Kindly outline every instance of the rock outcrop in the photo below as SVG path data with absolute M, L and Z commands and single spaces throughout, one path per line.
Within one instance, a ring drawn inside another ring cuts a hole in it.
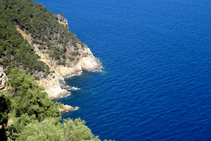
M 47 53 L 44 54 L 41 52 L 35 47 L 35 50 L 37 53 L 41 58 L 40 60 L 41 60 L 47 64 L 50 68 L 50 70 L 54 72 L 47 78 L 49 79 L 42 79 L 37 83 L 41 86 L 44 87 L 50 98 L 55 99 L 53 98 L 57 98 L 71 94 L 66 89 L 62 89 L 61 86 L 61 85 L 65 83 L 64 78 L 76 74 L 80 74 L 80 72 L 84 70 L 87 71 L 92 71 L 96 70 L 100 68 L 100 65 L 98 59 L 94 57 L 92 53 L 88 47 L 87 47 L 78 51 L 83 55 L 79 60 L 74 66 L 75 67 L 70 67 L 60 66 L 62 65 L 57 66 L 55 62 L 54 63 Z
M 63 103 L 63 108 L 58 108 L 61 113 L 70 111 L 77 110 L 79 108 L 77 107 L 73 107 L 68 105 L 64 105 Z
M 68 22 L 66 18 L 64 18 L 62 14 L 55 14 L 55 15 L 57 19 L 60 24 L 65 25 L 63 26 L 69 29 L 68 24 Z
M 0 66 L 0 90 L 3 90 L 6 86 L 6 81 L 8 80 L 5 73 L 4 74 L 3 68 L 4 67 Z
M 39 45 L 35 44 L 33 44 L 34 48 L 34 51 L 40 56 L 40 60 L 47 64 L 49 66 L 50 70 L 52 73 L 48 75 L 48 76 L 44 78 L 40 78 L 38 82 L 39 85 L 43 87 L 48 94 L 49 98 L 53 99 L 65 96 L 70 94 L 70 92 L 65 89 L 61 88 L 61 85 L 65 84 L 64 78 L 75 74 L 80 74 L 81 71 L 94 71 L 99 69 L 100 68 L 100 64 L 98 59 L 94 57 L 94 56 L 90 50 L 87 46 L 83 44 L 83 47 L 81 44 L 77 43 L 76 44 L 77 51 L 79 55 L 72 61 L 68 60 L 66 62 L 67 66 L 57 65 L 57 64 L 56 60 L 52 59 L 47 52 L 42 52 L 44 51 L 39 50 Z M 17 26 L 16 28 L 22 35 L 30 44 L 33 39 L 30 34 L 27 34 Z M 60 24 L 62 24 L 66 27 L 68 28 L 68 24 L 66 19 L 60 14 L 57 14 L 56 16 Z M 67 54 L 71 52 L 74 52 L 74 46 L 67 48 Z
M 24 39 L 25 39 L 31 44 L 32 39 L 30 35 L 29 35 L 25 32 L 22 30 L 21 29 L 19 26 L 16 26 L 16 29 L 20 32 Z

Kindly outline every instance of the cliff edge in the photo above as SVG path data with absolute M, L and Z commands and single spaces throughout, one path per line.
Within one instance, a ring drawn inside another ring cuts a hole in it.
M 63 26 L 69 29 L 68 24 L 68 23 L 67 19 L 63 17 L 63 14 L 55 14 L 56 18 L 60 24 L 65 25 Z
M 70 94 L 70 92 L 65 89 L 64 89 L 60 87 L 65 85 L 64 77 L 65 78 L 74 74 L 78 74 L 82 71 L 92 71 L 97 70 L 100 68 L 99 59 L 95 58 L 93 54 L 87 46 L 87 45 L 83 44 L 79 41 L 75 42 L 75 44 L 72 44 L 67 41 L 65 48 L 62 44 L 54 44 L 54 45 L 64 49 L 66 51 L 64 52 L 66 59 L 64 63 L 65 64 L 58 63 L 59 61 L 52 56 L 46 46 L 44 40 L 43 42 L 39 41 L 39 43 L 32 43 L 33 39 L 33 33 L 29 34 L 27 34 L 25 29 L 22 29 L 18 26 L 16 26 L 17 31 L 19 31 L 24 38 L 26 40 L 33 46 L 36 53 L 40 58 L 39 60 L 42 61 L 49 66 L 50 70 L 51 74 L 50 72 L 46 77 L 37 76 L 41 79 L 37 80 L 37 81 L 39 85 L 45 88 L 45 90 L 48 94 L 49 98 L 53 99 L 65 96 Z M 62 15 L 58 14 L 56 16 L 59 23 L 68 28 L 68 24 L 67 19 L 65 19 Z

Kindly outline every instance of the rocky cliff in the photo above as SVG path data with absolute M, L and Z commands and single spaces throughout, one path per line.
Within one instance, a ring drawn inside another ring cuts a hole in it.
M 44 78 L 40 78 L 40 80 L 38 80 L 38 84 L 43 87 L 44 87 L 46 92 L 47 92 L 49 97 L 52 99 L 58 98 L 70 94 L 66 89 L 63 89 L 60 87 L 65 85 L 65 83 L 64 78 L 75 74 L 79 74 L 82 70 L 88 71 L 92 71 L 96 70 L 100 68 L 99 60 L 96 58 L 94 56 L 90 50 L 86 45 L 80 43 L 76 43 L 75 46 L 66 47 L 66 53 L 65 51 L 66 57 L 67 55 L 73 53 L 77 48 L 77 56 L 73 60 L 69 59 L 66 60 L 66 65 L 58 65 L 58 61 L 51 57 L 50 56 L 48 52 L 38 49 L 40 48 L 40 44 L 34 44 L 36 43 L 33 44 L 35 52 L 40 56 L 40 60 L 47 64 L 49 67 L 51 72 L 48 76 Z M 31 40 L 33 40 L 33 35 L 29 34 L 28 34 L 19 27 L 17 26 L 16 28 L 29 43 L 31 44 Z M 66 27 L 68 27 L 67 20 L 59 14 L 57 16 L 56 14 L 59 23 L 60 23 Z
M 0 90 L 1 90 L 5 89 L 6 85 L 6 81 L 8 80 L 5 73 L 4 74 L 3 68 L 4 67 L 0 66 Z
M 66 18 L 64 18 L 62 14 L 55 14 L 56 18 L 60 24 L 65 25 L 63 26 L 69 29 L 68 24 L 68 22 Z
M 82 49 L 79 47 L 79 53 L 83 55 L 78 59 L 78 61 L 72 66 L 74 67 L 68 67 L 60 65 L 56 65 L 56 62 L 51 59 L 48 54 L 39 52 L 35 44 L 35 50 L 39 56 L 40 56 L 42 61 L 46 63 L 50 68 L 50 70 L 54 72 L 49 75 L 47 79 L 45 78 L 44 78 L 38 81 L 39 85 L 44 87 L 50 98 L 56 98 L 70 94 L 67 90 L 61 88 L 61 85 L 65 85 L 65 83 L 64 78 L 75 74 L 79 74 L 80 72 L 84 70 L 87 71 L 92 71 L 96 70 L 100 68 L 100 65 L 97 58 L 95 58 L 89 48 L 87 47 L 83 49 Z M 80 46 L 79 44 L 77 45 Z

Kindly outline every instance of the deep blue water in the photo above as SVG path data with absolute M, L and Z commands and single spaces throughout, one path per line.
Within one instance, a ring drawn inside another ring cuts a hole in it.
M 100 0 L 65 0 L 61 1 L 55 0 L 34 0 L 42 4 L 55 13 L 63 13 L 68 20 L 70 30 L 83 42 L 87 44 L 95 56 L 99 58 L 103 66 L 103 72 L 85 72 L 80 76 L 73 77 L 66 80 L 67 84 L 81 88 L 81 91 L 73 91 L 71 96 L 66 98 L 60 99 L 57 101 L 67 104 L 81 107 L 78 111 L 63 113 L 62 118 L 75 118 L 80 117 L 86 121 L 88 126 L 95 135 L 99 135 L 101 139 L 113 139 L 117 141 L 166 140 L 202 140 L 206 141 L 211 140 L 211 0 Z

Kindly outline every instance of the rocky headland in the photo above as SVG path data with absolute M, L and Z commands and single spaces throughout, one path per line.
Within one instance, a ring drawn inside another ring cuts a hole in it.
M 75 75 L 80 75 L 84 71 L 94 71 L 101 67 L 97 58 L 95 58 L 89 48 L 76 37 L 69 29 L 67 19 L 63 18 L 63 14 L 54 14 L 41 4 L 34 2 L 31 0 L 0 0 L 0 74 L 0 141 L 11 140 L 38 140 L 36 139 L 44 140 L 48 139 L 53 140 L 99 140 L 97 136 L 94 136 L 89 128 L 85 125 L 85 121 L 80 119 L 64 119 L 62 123 L 59 122 L 63 119 L 61 113 L 64 112 L 73 111 L 79 108 L 51 101 L 53 99 L 63 97 L 70 95 L 70 91 L 80 90 L 78 88 L 69 86 L 65 84 L 65 78 Z
M 55 14 L 56 18 L 60 24 L 65 25 L 63 26 L 69 29 L 68 24 L 68 23 L 67 19 L 63 17 L 63 14 Z
M 48 93 L 48 97 L 52 99 L 55 99 L 66 96 L 71 94 L 67 89 L 64 79 L 67 77 L 74 75 L 78 75 L 83 71 L 94 71 L 99 69 L 100 68 L 100 64 L 98 59 L 94 57 L 94 56 L 90 50 L 87 46 L 83 44 L 83 47 L 80 43 L 76 43 L 77 53 L 80 54 L 77 58 L 72 61 L 68 60 L 65 62 L 69 65 L 63 66 L 65 65 L 58 65 L 56 60 L 53 59 L 48 53 L 43 51 L 39 49 L 40 45 L 38 44 L 32 44 L 32 43 L 33 38 L 31 34 L 28 34 L 18 26 L 16 28 L 21 34 L 24 38 L 26 40 L 31 44 L 33 45 L 36 54 L 40 56 L 40 60 L 42 61 L 49 66 L 51 73 L 46 77 L 42 77 L 38 80 L 37 81 L 40 86 L 44 87 L 45 91 Z M 59 23 L 63 25 L 68 28 L 68 24 L 67 19 L 65 19 L 62 15 L 58 14 L 57 13 L 56 17 Z M 65 104 L 64 109 L 60 109 L 61 112 L 73 110 L 76 108 L 66 105 Z M 74 51 L 74 47 L 69 47 L 71 48 L 67 48 L 66 54 L 68 54 L 68 52 L 72 52 Z

